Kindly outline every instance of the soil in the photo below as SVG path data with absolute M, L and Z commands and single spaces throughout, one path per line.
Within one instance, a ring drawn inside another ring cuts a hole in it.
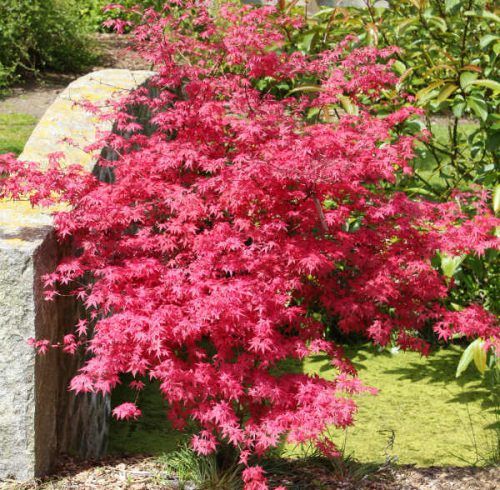
M 500 487 L 500 467 L 485 468 L 463 467 L 442 468 L 438 467 L 431 467 L 429 468 L 408 468 L 400 472 L 396 472 L 394 482 L 394 486 L 388 488 L 395 488 L 407 490 L 452 490 L 498 490 Z
M 284 485 L 291 490 L 438 490 L 498 490 L 500 479 L 500 468 L 445 467 L 416 468 L 411 466 L 397 467 L 387 466 L 361 477 L 355 471 L 340 477 L 323 467 L 308 467 L 302 464 L 299 469 L 284 476 L 270 478 L 273 486 Z M 195 489 L 193 485 L 181 486 L 175 477 L 165 473 L 159 460 L 143 456 L 124 458 L 108 457 L 98 462 L 77 463 L 69 459 L 63 460 L 54 477 L 22 484 L 8 481 L 0 482 L 0 490 L 154 490 Z
M 18 113 L 31 115 L 39 119 L 60 93 L 72 81 L 79 77 L 83 73 L 43 73 L 36 79 L 26 81 L 22 84 L 12 88 L 8 96 L 0 100 L 0 114 L 9 114 Z M 125 68 L 134 70 L 145 69 L 150 69 L 150 65 L 146 63 L 129 49 L 131 38 L 127 35 L 105 34 L 96 34 L 96 43 L 102 53 L 98 66 L 94 66 L 90 71 L 96 71 L 107 68 Z

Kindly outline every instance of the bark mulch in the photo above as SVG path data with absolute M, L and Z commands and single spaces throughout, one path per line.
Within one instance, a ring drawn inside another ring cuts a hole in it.
M 277 468 L 276 474 L 271 476 L 272 485 L 282 484 L 291 490 L 400 490 L 500 490 L 500 467 L 485 468 L 465 467 L 440 467 L 418 468 L 410 466 L 385 466 L 367 469 L 366 465 L 354 463 L 349 465 L 349 469 L 341 468 L 335 473 L 333 469 L 323 465 L 301 463 L 297 466 L 287 461 L 282 468 Z M 62 461 L 55 475 L 44 480 L 21 483 L 10 481 L 0 482 L 0 490 L 148 490 L 172 490 L 181 488 L 174 477 L 165 473 L 164 469 L 158 459 L 142 456 L 124 458 L 108 457 L 96 463 L 80 463 L 67 458 Z

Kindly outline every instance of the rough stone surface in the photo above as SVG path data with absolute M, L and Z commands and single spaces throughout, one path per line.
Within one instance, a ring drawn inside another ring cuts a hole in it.
M 7 243 L 0 242 L 0 373 L 0 476 L 15 476 L 21 479 L 28 479 L 35 471 L 34 451 L 35 383 L 35 361 L 30 348 L 26 343 L 27 338 L 34 335 L 35 302 L 33 288 L 34 264 L 32 259 L 36 250 L 40 246 L 50 229 L 40 227 L 27 242 L 14 236 L 7 236 Z
M 65 156 L 64 162 L 68 164 L 77 163 L 91 171 L 99 154 L 98 150 L 92 153 L 84 151 L 85 147 L 94 142 L 99 132 L 111 130 L 111 122 L 101 120 L 99 115 L 93 114 L 87 111 L 82 107 L 82 103 L 89 102 L 100 108 L 105 114 L 109 107 L 108 100 L 133 89 L 144 83 L 153 73 L 148 71 L 133 71 L 122 69 L 109 69 L 90 73 L 73 82 L 63 91 L 43 116 L 30 137 L 20 158 L 27 161 L 34 161 L 45 165 L 48 161 L 48 153 L 63 152 Z
M 78 305 L 68 297 L 61 297 L 55 302 L 46 302 L 43 298 L 42 276 L 53 268 L 66 252 L 56 241 L 52 230 L 50 214 L 46 211 L 31 208 L 28 202 L 0 202 L 0 478 L 29 479 L 49 472 L 58 453 L 65 452 L 87 457 L 95 457 L 101 454 L 106 444 L 109 400 L 98 396 L 75 396 L 67 392 L 68 383 L 81 361 L 81 357 L 62 354 L 59 350 L 51 350 L 44 356 L 35 356 L 33 350 L 27 343 L 27 339 L 34 337 L 59 341 L 78 316 Z M 85 76 L 69 85 L 47 111 L 31 136 L 20 159 L 46 163 L 48 154 L 63 151 L 66 163 L 78 163 L 92 171 L 99 153 L 87 154 L 82 149 L 93 141 L 98 132 L 111 130 L 112 123 L 103 121 L 85 111 L 80 102 L 87 99 L 106 110 L 108 100 L 145 82 L 153 73 L 144 71 L 134 72 L 127 70 L 103 70 Z M 68 143 L 64 138 L 72 138 L 72 144 Z

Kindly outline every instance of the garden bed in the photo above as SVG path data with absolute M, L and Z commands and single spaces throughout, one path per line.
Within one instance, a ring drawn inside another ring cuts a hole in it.
M 445 490 L 449 489 L 474 490 L 495 490 L 500 476 L 500 470 L 495 468 L 432 467 L 428 468 L 417 468 L 410 466 L 396 466 L 384 467 L 359 478 L 355 472 L 342 478 L 334 475 L 325 468 L 315 465 L 302 464 L 297 466 L 289 465 L 288 475 L 278 474 L 272 479 L 275 484 L 289 482 L 291 490 L 329 490 L 336 489 L 353 490 L 357 489 L 384 490 L 400 489 L 411 490 Z M 41 481 L 22 484 L 11 482 L 0 483 L 0 490 L 66 490 L 70 489 L 81 490 L 173 490 L 179 488 L 175 478 L 165 472 L 159 459 L 138 456 L 126 458 L 110 457 L 94 465 L 88 462 L 83 464 L 68 460 L 63 461 L 59 469 L 59 475 Z

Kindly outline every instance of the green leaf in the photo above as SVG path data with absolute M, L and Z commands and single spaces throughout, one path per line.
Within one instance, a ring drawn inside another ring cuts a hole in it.
M 492 12 L 487 10 L 483 10 L 482 13 L 482 17 L 493 21 L 497 23 L 500 23 L 500 17 L 496 15 L 496 14 Z
M 478 78 L 478 74 L 479 73 L 466 71 L 467 72 L 463 72 L 460 76 L 460 84 L 463 89 L 465 88 L 471 83 Z
M 475 341 L 469 345 L 464 351 L 461 357 L 457 366 L 456 375 L 457 378 L 464 372 L 472 361 L 474 356 L 474 347 L 473 345 Z
M 494 91 L 495 93 L 500 92 L 500 83 L 493 80 L 485 79 L 481 79 L 473 81 L 468 85 L 472 85 L 484 87 L 488 88 Z
M 481 48 L 481 49 L 485 49 L 489 44 L 499 38 L 500 37 L 492 34 L 487 34 L 481 38 L 479 44 Z
M 484 10 L 480 12 L 482 13 L 478 13 L 474 11 L 465 11 L 463 15 L 467 17 L 481 17 L 486 19 L 491 20 L 497 23 L 500 23 L 500 17 L 495 14 L 494 13 L 487 10 Z
M 305 34 L 304 34 L 302 38 L 298 44 L 299 49 L 306 52 L 310 52 L 313 45 L 313 43 L 317 35 L 317 31 L 313 31 Z
M 486 349 L 485 351 L 484 347 L 484 341 L 481 339 L 477 339 L 470 345 L 475 344 L 473 350 L 473 357 L 475 365 L 478 370 L 483 375 L 486 369 L 487 355 Z
M 307 113 L 307 119 L 310 120 L 316 117 L 320 114 L 321 110 L 321 108 L 317 107 L 313 107 L 309 109 Z
M 440 17 L 434 16 L 430 16 L 429 18 L 429 22 L 432 23 L 438 27 L 442 32 L 446 32 L 447 30 L 447 25 L 445 21 L 445 20 Z
M 493 193 L 493 197 L 492 201 L 493 207 L 495 214 L 498 214 L 500 210 L 500 184 L 498 184 L 495 188 L 494 192 Z
M 392 66 L 394 70 L 397 74 L 401 76 L 406 70 L 407 69 L 406 65 L 402 62 L 398 60 L 394 62 L 394 63 Z
M 278 83 L 276 86 L 277 89 L 280 90 L 284 91 L 285 90 L 290 90 L 290 86 L 289 83 L 285 82 L 280 82 L 282 83 Z
M 458 5 L 461 3 L 461 0 L 445 0 L 445 11 L 448 12 L 452 10 Z
M 256 86 L 258 90 L 264 90 L 268 85 L 268 80 L 267 80 L 264 78 L 257 81 Z
M 288 92 L 287 95 L 288 96 L 294 93 L 301 92 L 312 93 L 316 93 L 321 91 L 321 87 L 320 86 L 312 85 L 302 85 L 304 86 L 300 86 L 296 87 Z
M 446 82 L 442 80 L 438 80 L 434 82 L 433 82 L 426 87 L 417 92 L 416 97 L 416 98 L 422 102 L 426 100 L 431 92 L 435 89 L 440 87 L 441 86 Z
M 493 152 L 497 151 L 500 146 L 500 131 L 495 131 L 490 133 L 489 133 L 486 139 L 485 144 L 487 151 Z M 494 168 L 494 164 L 491 169 L 492 171 Z
M 422 131 L 422 130 L 426 129 L 426 125 L 425 122 L 419 119 L 411 119 L 406 121 L 404 125 L 405 129 L 413 133 Z
M 458 103 L 453 105 L 452 107 L 452 111 L 455 117 L 460 118 L 462 117 L 466 104 L 465 102 L 460 102 Z
M 338 98 L 343 108 L 347 114 L 354 115 L 358 115 L 359 113 L 358 107 L 354 104 L 350 98 L 346 96 L 340 95 Z
M 406 19 L 398 24 L 395 29 L 396 34 L 398 34 L 398 35 L 404 31 L 407 27 L 413 25 L 411 24 L 415 24 L 419 25 L 420 21 L 419 17 L 415 16 L 407 19 Z
M 313 15 L 312 14 L 312 18 L 321 17 L 326 17 L 334 13 L 336 9 L 331 7 L 326 7 L 328 8 L 323 8 L 317 12 Z
M 415 188 L 410 188 L 406 189 L 406 192 L 409 193 L 414 194 L 418 194 L 430 196 L 434 196 L 436 195 L 432 192 L 424 188 L 418 187 L 413 187 Z
M 465 349 L 461 357 L 457 367 L 456 375 L 457 379 L 467 368 L 473 359 L 475 366 L 481 374 L 485 374 L 484 373 L 486 369 L 487 353 L 484 347 L 484 340 L 480 338 L 477 338 Z
M 443 273 L 447 278 L 452 278 L 455 273 L 457 269 L 463 261 L 465 259 L 465 255 L 457 256 L 453 256 L 445 254 L 441 254 L 441 266 Z
M 490 357 L 488 365 L 490 369 L 491 369 L 495 368 L 497 364 L 500 365 L 500 357 L 497 356 L 493 353 Z
M 458 86 L 454 84 L 447 84 L 441 91 L 436 100 L 437 103 L 439 104 L 443 102 L 449 98 L 449 96 L 453 94 L 458 88 Z
M 476 116 L 480 118 L 481 120 L 486 121 L 488 114 L 488 107 L 485 101 L 479 98 L 475 97 L 467 97 L 467 103 L 468 107 L 474 112 Z

